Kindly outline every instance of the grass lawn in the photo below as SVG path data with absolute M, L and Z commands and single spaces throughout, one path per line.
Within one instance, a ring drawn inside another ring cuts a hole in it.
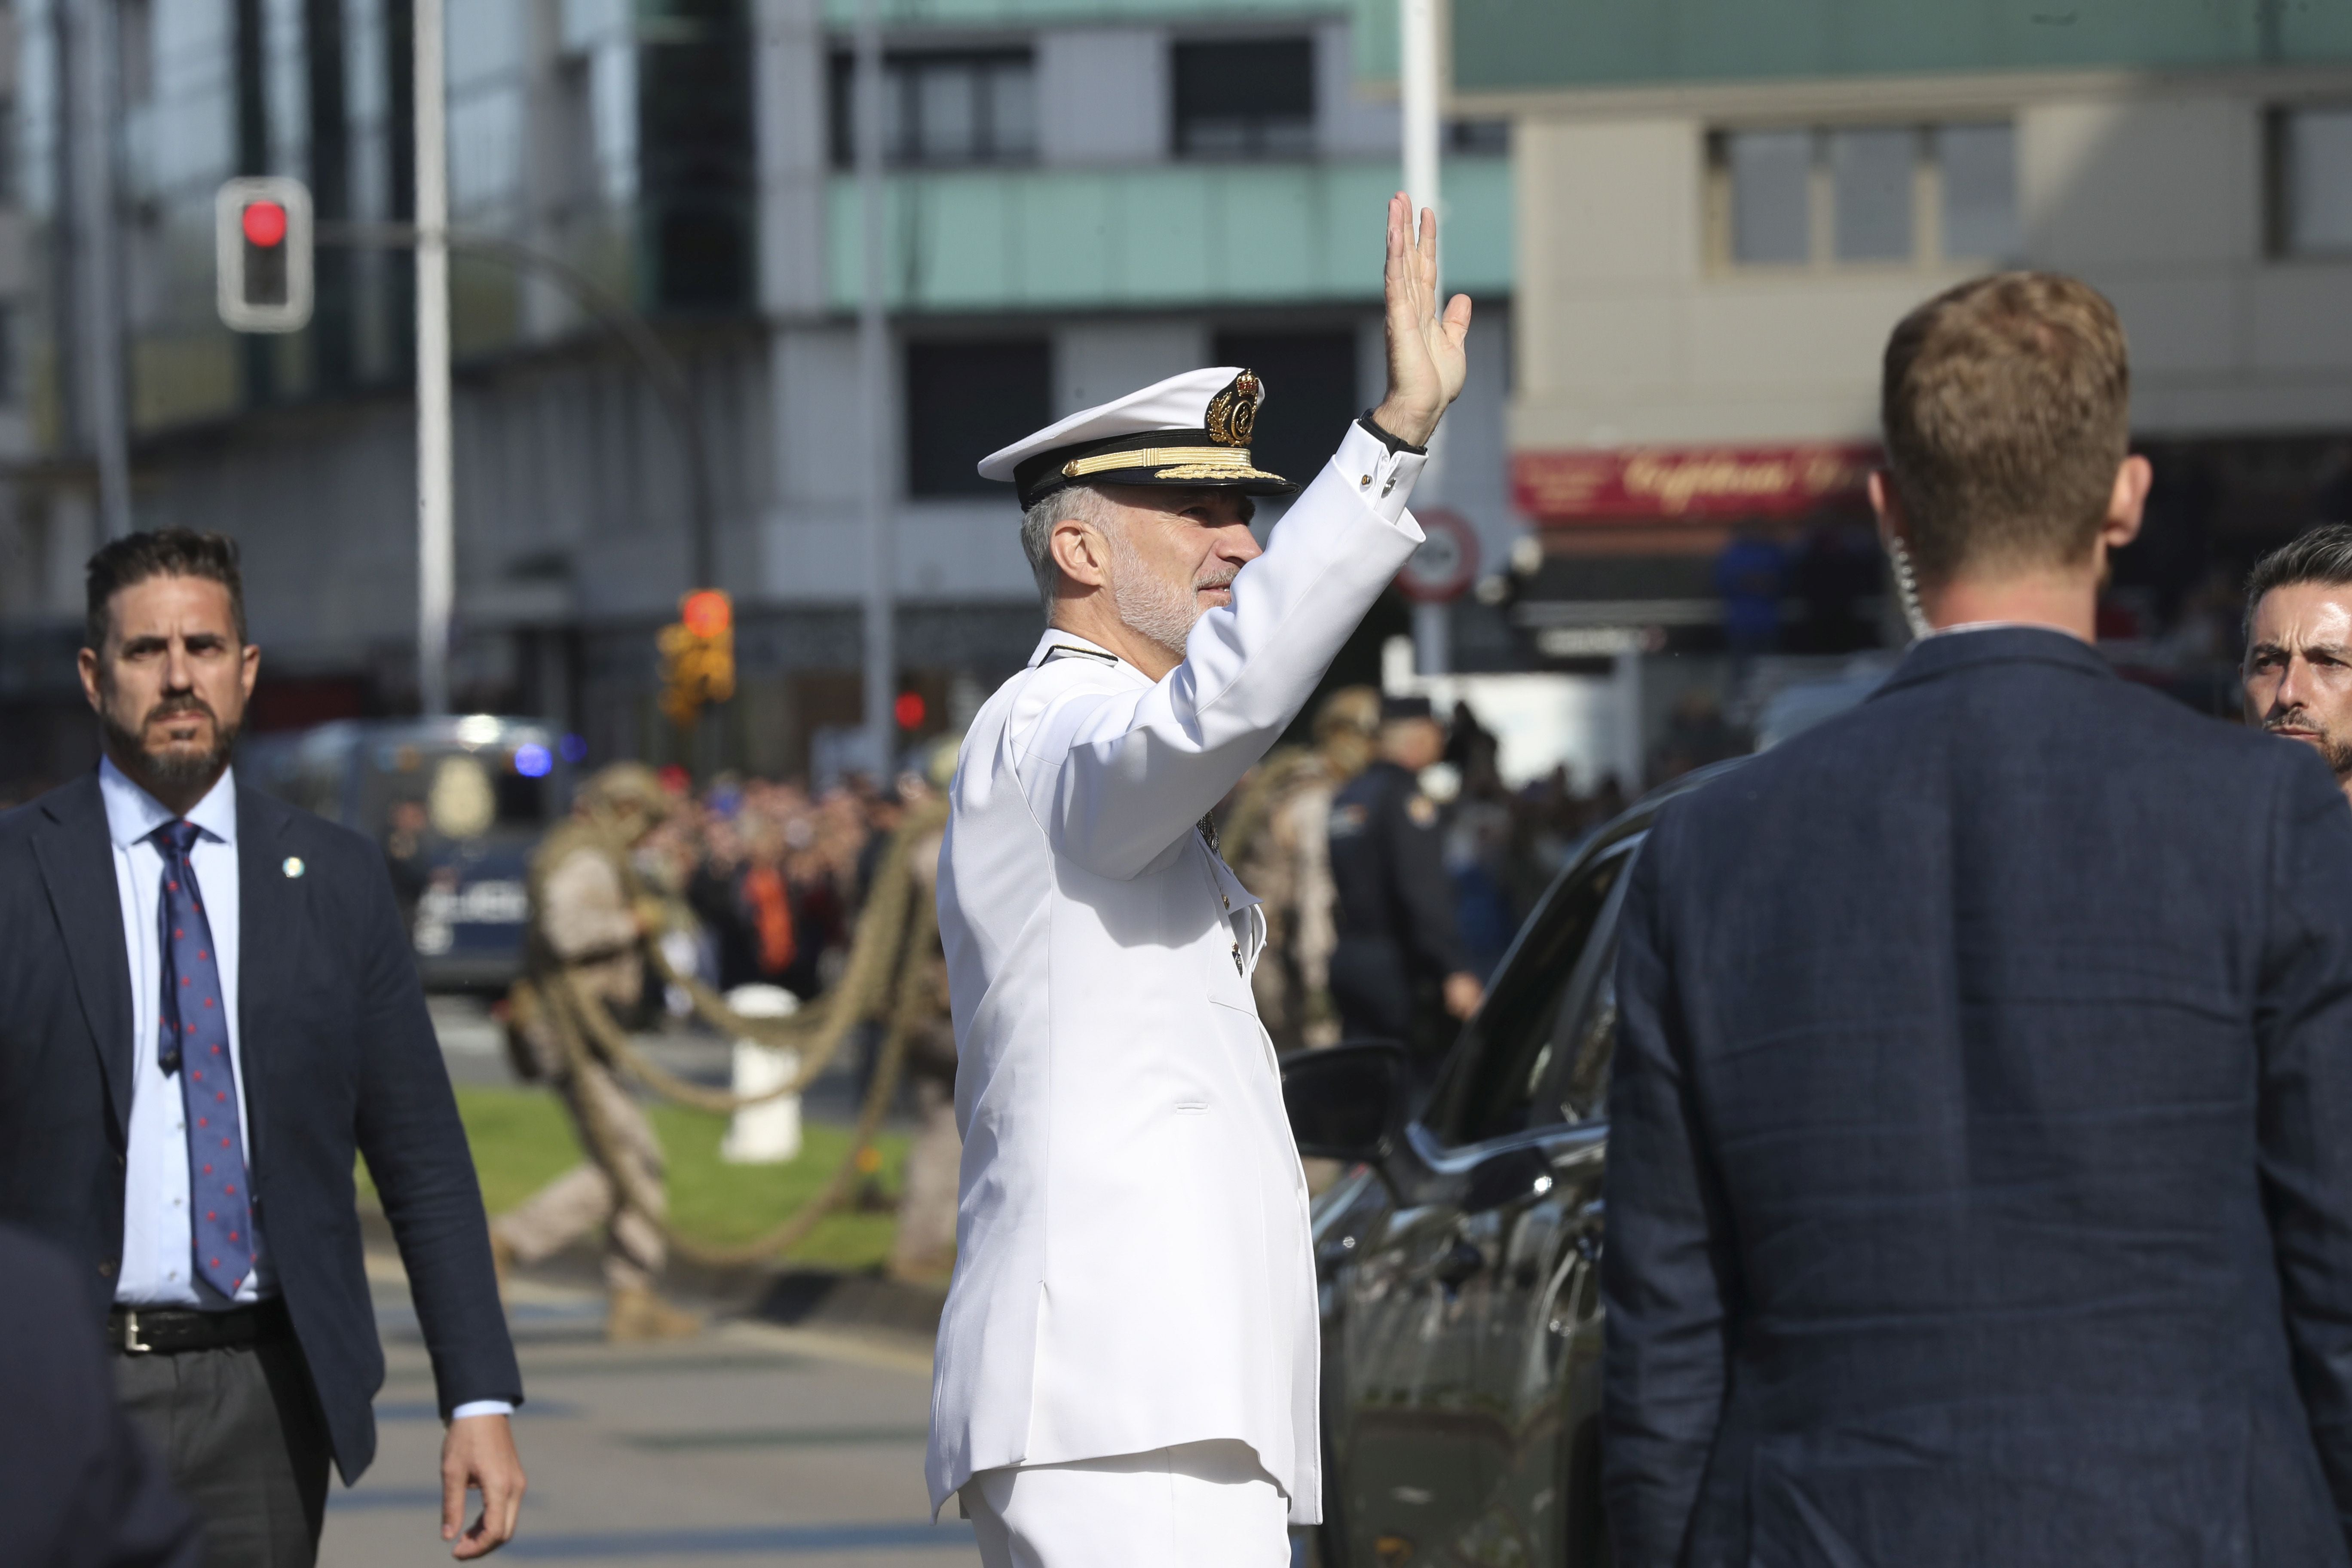
M 668 1162 L 671 1222 L 685 1237 L 714 1246 L 741 1243 L 771 1230 L 822 1186 L 849 1147 L 847 1129 L 805 1122 L 803 1152 L 789 1165 L 728 1165 L 718 1154 L 728 1118 L 661 1103 L 649 1110 Z M 456 1092 L 472 1148 L 487 1208 L 493 1216 L 513 1207 L 583 1157 L 562 1107 L 551 1092 L 532 1089 L 459 1085 Z M 895 1212 L 862 1213 L 845 1208 L 829 1215 L 784 1260 L 853 1271 L 879 1265 L 887 1255 L 895 1227 Z M 893 1194 L 902 1187 L 907 1139 L 887 1133 L 877 1140 L 880 1185 Z M 373 1203 L 373 1192 L 362 1172 L 362 1197 Z

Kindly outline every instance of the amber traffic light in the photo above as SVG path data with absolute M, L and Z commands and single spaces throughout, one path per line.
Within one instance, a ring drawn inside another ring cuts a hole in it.
M 731 699 L 735 685 L 731 601 L 724 592 L 709 589 L 689 593 L 681 600 L 679 622 L 664 627 L 658 636 L 663 678 L 662 710 L 680 728 L 691 727 L 702 707 Z

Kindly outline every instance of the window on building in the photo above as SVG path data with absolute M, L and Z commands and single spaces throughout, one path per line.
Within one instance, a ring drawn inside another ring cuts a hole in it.
M 757 188 L 750 22 L 740 9 L 718 0 L 694 0 L 669 7 L 682 24 L 678 37 L 638 51 L 638 175 L 650 272 L 646 294 L 661 309 L 693 311 L 739 310 L 753 297 Z
M 1314 331 L 1225 331 L 1214 336 L 1213 363 L 1250 368 L 1263 379 L 1267 395 L 1254 433 L 1252 449 L 1257 465 L 1304 485 L 1318 472 L 1346 432 L 1349 422 L 1364 409 L 1359 398 L 1356 333 L 1349 329 Z
M 1713 156 L 1717 254 L 1735 265 L 1933 264 L 1950 260 L 1993 261 L 2014 256 L 2019 243 L 2013 129 L 2006 123 L 1965 123 L 1923 127 L 1908 125 L 1729 131 L 1714 137 Z
M 1811 132 L 1739 132 L 1723 137 L 1731 205 L 1731 255 L 1738 262 L 1756 264 L 1799 263 L 1811 258 L 1810 194 L 1814 139 Z
M 2289 109 L 2276 115 L 2273 127 L 2275 248 L 2285 255 L 2338 255 L 2352 250 L 2352 107 L 2329 106 Z
M 1297 157 L 1313 152 L 1315 110 L 1313 39 L 1306 37 L 1179 42 L 1173 47 L 1171 67 L 1174 146 L 1179 156 L 1213 158 Z
M 1998 259 L 2014 257 L 2020 249 L 2014 134 L 2011 126 L 1997 123 L 1945 125 L 1934 132 L 1940 188 L 1942 251 L 1946 256 Z
M 1458 120 L 1445 122 L 1444 129 L 1444 151 L 1452 154 L 1484 156 L 1501 156 L 1508 154 L 1510 148 L 1510 121 L 1507 120 Z
M 1915 131 L 1906 128 L 1837 131 L 1829 134 L 1827 150 L 1832 180 L 1832 210 L 1835 226 L 1834 255 L 1840 261 L 1904 261 L 1914 257 L 1914 185 L 1919 138 Z
M 1026 49 L 890 54 L 884 63 L 884 157 L 894 166 L 1020 163 L 1034 159 L 1036 150 L 1034 56 Z M 842 52 L 833 59 L 832 139 L 835 163 L 845 168 L 855 162 L 855 59 Z
M 975 468 L 982 458 L 1051 422 L 1051 350 L 1046 339 L 917 342 L 908 345 L 904 363 L 908 489 L 914 497 L 1003 496 L 1003 486 L 979 478 Z

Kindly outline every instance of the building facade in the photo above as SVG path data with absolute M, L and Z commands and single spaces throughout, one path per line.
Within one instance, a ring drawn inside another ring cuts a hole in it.
M 2156 459 L 2159 481 L 2144 542 L 2120 558 L 2105 629 L 2156 663 L 2220 653 L 2231 584 L 2256 552 L 2352 499 L 2352 14 L 2342 7 L 2182 0 L 2053 7 L 1991 0 L 1896 0 L 1858 8 L 1824 0 L 1585 0 L 1559 5 L 1454 0 L 1454 110 L 1512 119 L 1517 229 L 1512 447 L 1517 498 L 1550 552 L 1514 612 L 1533 640 L 1561 658 L 1721 636 L 1726 584 L 1716 570 L 1733 537 L 1763 532 L 1791 547 L 1784 645 L 1834 641 L 1808 620 L 1856 579 L 1851 557 L 1860 477 L 1874 456 L 1879 354 L 1894 322 L 1935 291 L 1998 267 L 2046 267 L 2083 276 L 2115 300 L 2131 339 L 2137 434 Z
M 721 720 L 724 760 L 767 772 L 799 772 L 857 724 L 862 535 L 855 319 L 864 272 L 849 127 L 852 0 L 464 0 L 448 7 L 458 574 L 454 679 L 461 706 L 546 713 L 584 734 L 591 756 L 683 754 L 656 709 L 655 634 L 703 567 L 739 601 L 739 695 Z M 56 774 L 88 739 L 69 696 L 80 563 L 99 540 L 88 342 L 71 294 L 93 237 L 70 200 L 80 47 L 117 62 L 114 190 L 135 525 L 223 528 L 244 542 L 268 726 L 403 710 L 415 702 L 412 275 L 406 255 L 366 230 L 409 216 L 408 0 L 124 0 L 111 37 L 85 43 L 87 0 L 17 0 L 11 16 L 21 218 L 0 213 L 0 295 L 15 363 L 0 450 L 11 466 L 0 525 L 0 722 L 46 736 L 13 771 Z M 885 0 L 884 286 L 891 331 L 888 447 L 903 679 L 938 728 L 1025 658 L 1040 621 L 1009 495 L 973 476 L 978 457 L 1062 414 L 1201 363 L 1246 363 L 1270 384 L 1260 456 L 1307 474 L 1379 387 L 1380 211 L 1397 177 L 1397 111 L 1356 79 L 1364 43 L 1342 4 L 1114 0 L 1076 12 L 1050 0 Z M 1514 249 L 1507 142 L 1489 122 L 1453 128 L 1448 280 L 1480 298 L 1480 372 L 1444 458 L 1444 497 L 1503 552 L 1514 533 L 1503 447 Z M 231 174 L 299 174 L 312 186 L 323 237 L 313 325 L 282 339 L 232 335 L 213 318 L 212 192 Z M 625 311 L 649 324 L 658 353 L 614 323 Z M 9 222 L 27 258 L 13 295 Z M 1459 641 L 1475 659 L 1483 624 L 1466 619 Z

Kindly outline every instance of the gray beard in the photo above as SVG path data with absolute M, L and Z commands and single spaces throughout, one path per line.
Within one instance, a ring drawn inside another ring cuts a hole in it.
M 1185 657 L 1190 632 L 1203 612 L 1196 592 L 1188 584 L 1179 584 L 1157 577 L 1123 536 L 1123 530 L 1115 527 L 1105 531 L 1112 554 L 1112 602 L 1123 625 L 1180 660 Z

